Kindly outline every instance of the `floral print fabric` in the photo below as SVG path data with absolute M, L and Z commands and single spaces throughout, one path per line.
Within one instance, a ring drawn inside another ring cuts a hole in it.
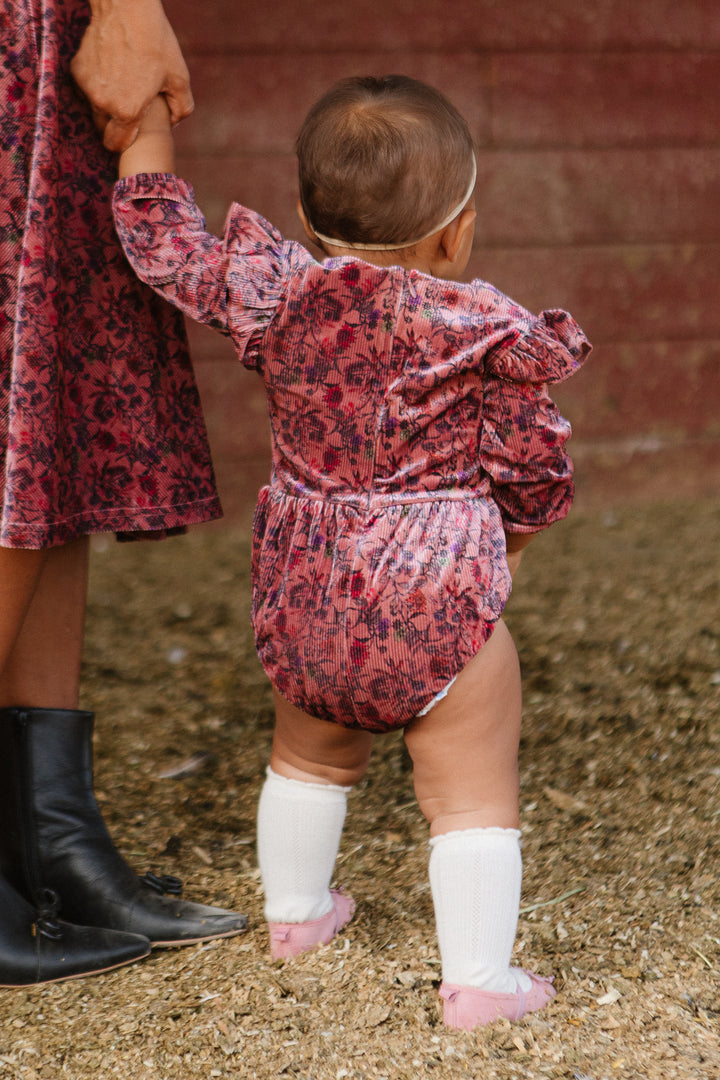
M 272 481 L 260 494 L 253 534 L 253 622 L 259 656 L 275 687 L 291 702 L 317 717 L 378 732 L 405 724 L 449 682 L 488 639 L 510 592 L 503 531 L 534 532 L 567 514 L 572 497 L 572 467 L 564 446 L 571 431 L 548 395 L 546 384 L 570 377 L 590 351 L 586 339 L 568 313 L 552 310 L 535 317 L 482 280 L 460 285 L 396 267 L 380 269 L 355 258 L 333 258 L 321 264 L 253 212 L 233 205 L 223 240 L 208 234 L 188 184 L 167 175 L 140 175 L 119 182 L 113 199 L 118 232 L 139 276 L 191 316 L 229 335 L 245 365 L 263 377 L 268 397 L 273 445 Z
M 0 0 L 0 544 L 36 548 L 64 543 L 83 533 L 106 530 L 156 533 L 220 515 L 210 456 L 180 314 L 139 283 L 128 264 L 115 234 L 110 205 L 117 160 L 103 149 L 86 105 L 76 93 L 67 72 L 90 15 L 86 0 Z

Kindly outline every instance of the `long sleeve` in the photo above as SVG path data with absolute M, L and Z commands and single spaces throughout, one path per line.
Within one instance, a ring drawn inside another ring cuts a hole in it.
M 573 319 L 564 311 L 548 311 L 535 318 L 517 308 L 523 315 L 515 334 L 508 334 L 503 344 L 489 354 L 486 361 L 482 427 L 480 443 L 481 464 L 490 480 L 492 495 L 500 509 L 506 531 L 533 532 L 548 526 L 568 513 L 574 493 L 572 463 L 565 446 L 571 434 L 570 424 L 560 414 L 547 389 L 547 384 L 563 381 L 580 367 L 590 350 L 590 345 Z
M 128 259 L 139 277 L 192 319 L 208 325 L 232 338 L 239 355 L 243 360 L 251 337 L 266 326 L 273 317 L 283 285 L 284 245 L 280 234 L 260 216 L 235 205 L 231 208 L 222 240 L 208 232 L 203 216 L 195 203 L 192 188 L 184 181 L 167 174 L 140 174 L 123 179 L 116 184 L 113 199 L 113 209 L 117 231 Z

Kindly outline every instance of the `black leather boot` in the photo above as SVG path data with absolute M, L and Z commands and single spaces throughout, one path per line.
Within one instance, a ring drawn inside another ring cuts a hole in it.
M 174 878 L 136 875 L 124 861 L 113 844 L 94 797 L 92 751 L 93 713 L 83 711 L 22 708 L 0 709 L 0 820 L 6 823 L 0 842 L 3 872 L 18 891 L 29 900 L 43 887 L 59 895 L 62 917 L 73 923 L 143 935 L 155 946 L 183 945 L 240 933 L 248 924 L 244 915 L 181 900 L 177 896 L 182 884 Z
M 37 907 L 30 906 L 0 874 L 0 988 L 25 987 L 98 973 L 135 961 L 150 954 L 150 942 L 145 938 L 132 934 L 68 924 L 56 918 L 56 897 L 49 891 L 44 892 Z

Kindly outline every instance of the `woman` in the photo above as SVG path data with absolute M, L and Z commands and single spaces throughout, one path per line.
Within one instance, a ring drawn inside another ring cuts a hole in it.
M 0 985 L 28 985 L 102 970 L 144 956 L 152 945 L 183 944 L 237 933 L 247 925 L 243 915 L 178 900 L 176 879 L 136 876 L 113 847 L 92 792 L 92 714 L 78 710 L 80 665 L 86 600 L 89 534 L 112 530 L 124 538 L 159 537 L 220 515 L 207 439 L 181 322 L 171 309 L 136 281 L 115 238 L 108 198 L 117 167 L 112 153 L 132 143 L 141 114 L 159 91 L 166 95 L 175 123 L 193 109 L 187 67 L 159 0 L 0 0 L 0 253 L 0 500 L 0 935 Z M 105 148 L 97 140 L 96 126 L 103 128 Z

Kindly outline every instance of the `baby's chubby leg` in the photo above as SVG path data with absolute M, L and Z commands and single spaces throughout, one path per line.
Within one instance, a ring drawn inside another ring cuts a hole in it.
M 330 887 L 345 818 L 347 794 L 352 784 L 362 777 L 368 764 L 373 738 L 370 733 L 348 729 L 311 717 L 275 693 L 276 723 L 271 762 L 261 795 L 258 813 L 258 852 L 265 899 L 265 913 L 270 929 L 272 958 L 287 958 L 331 940 L 352 915 L 355 905 L 350 897 Z
M 405 741 L 413 761 L 415 790 L 421 810 L 429 822 L 432 837 L 452 831 L 482 827 L 517 829 L 519 787 L 518 756 L 521 722 L 521 687 L 519 663 L 511 636 L 501 619 L 486 643 L 460 673 L 445 697 L 426 714 L 416 718 L 405 728 Z
M 274 772 L 287 778 L 316 783 L 326 783 L 342 786 L 351 786 L 362 778 L 369 763 L 374 737 L 370 732 L 348 728 L 313 717 L 293 705 L 274 690 L 276 720 L 270 765 Z
M 512 638 L 501 620 L 486 644 L 459 675 L 444 699 L 406 728 L 405 739 L 414 764 L 415 789 L 421 809 L 431 825 L 430 878 L 442 961 L 444 1018 L 449 1026 L 470 1028 L 503 1017 L 514 1019 L 543 1006 L 554 994 L 547 981 L 509 966 L 517 925 L 522 872 L 518 807 L 518 753 L 521 719 L 521 689 L 519 665 Z

